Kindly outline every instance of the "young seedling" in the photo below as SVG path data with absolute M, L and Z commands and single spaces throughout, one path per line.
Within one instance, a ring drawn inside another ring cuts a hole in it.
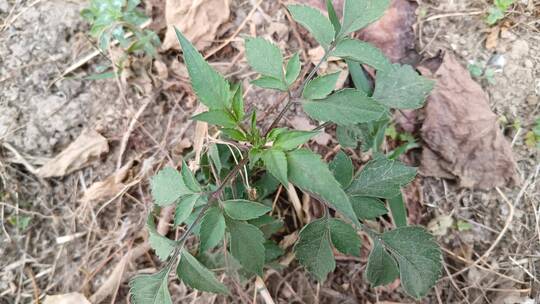
M 184 225 L 184 233 L 175 241 L 157 233 L 152 213 L 148 219 L 149 241 L 158 257 L 166 263 L 158 273 L 135 276 L 130 283 L 132 303 L 173 303 L 168 288 L 168 277 L 172 270 L 188 286 L 203 291 L 228 294 L 228 289 L 211 269 L 225 268 L 228 276 L 235 280 L 243 280 L 262 275 L 283 252 L 272 239 L 284 224 L 274 215 L 271 197 L 279 186 L 289 187 L 293 185 L 320 201 L 326 211 L 324 216 L 309 223 L 301 229 L 293 251 L 297 259 L 318 281 L 323 282 L 335 268 L 334 248 L 346 255 L 359 255 L 362 242 L 357 233 L 360 229 L 370 236 L 373 244 L 365 272 L 366 279 L 374 286 L 389 284 L 399 278 L 404 291 L 414 298 L 424 297 L 441 275 L 441 252 L 433 237 L 422 227 L 408 226 L 400 188 L 414 180 L 416 170 L 382 153 L 380 146 L 393 109 L 416 109 L 422 107 L 434 83 L 422 77 L 410 66 L 391 63 L 380 50 L 368 43 L 350 38 L 349 34 L 361 29 L 380 18 L 389 5 L 389 0 L 345 0 L 342 20 L 338 19 L 331 1 L 327 1 L 328 18 L 315 8 L 301 5 L 289 5 L 288 9 L 294 19 L 308 30 L 325 51 L 322 59 L 304 78 L 299 79 L 302 64 L 297 53 L 287 61 L 278 47 L 263 38 L 248 38 L 245 42 L 247 60 L 252 69 L 261 75 L 251 84 L 264 88 L 286 92 L 288 101 L 266 129 L 257 126 L 257 112 L 245 113 L 242 85 L 231 83 L 212 68 L 181 32 L 177 33 L 194 92 L 209 111 L 193 116 L 193 120 L 204 121 L 219 128 L 222 139 L 206 148 L 197 171 L 191 172 L 184 162 L 180 171 L 170 167 L 163 168 L 151 179 L 151 190 L 156 208 L 175 205 L 175 225 Z M 294 102 L 300 102 L 305 113 L 325 126 L 336 123 L 339 143 L 354 145 L 361 140 L 363 149 L 373 151 L 373 159 L 356 173 L 350 157 L 341 150 L 328 165 L 318 154 L 302 146 L 317 134 L 319 130 L 303 131 L 279 127 L 281 120 Z M 335 90 L 337 74 L 316 75 L 320 66 L 330 56 L 342 58 L 355 68 L 350 70 L 357 88 Z M 376 231 L 366 226 L 365 222 L 390 213 L 397 227 L 387 231 Z M 359 64 L 369 66 L 377 71 L 373 89 Z M 197 236 L 197 243 L 185 243 L 192 234 Z
M 136 7 L 140 4 L 140 0 L 91 0 L 89 7 L 82 10 L 80 15 L 91 24 L 90 35 L 97 39 L 99 48 L 103 51 L 107 53 L 112 42 L 115 41 L 123 48 L 126 54 L 135 53 L 142 53 L 154 57 L 156 54 L 156 49 L 160 44 L 160 40 L 156 33 L 150 30 L 140 28 L 149 18 Z M 97 74 L 90 77 L 92 79 L 106 78 L 110 73 Z

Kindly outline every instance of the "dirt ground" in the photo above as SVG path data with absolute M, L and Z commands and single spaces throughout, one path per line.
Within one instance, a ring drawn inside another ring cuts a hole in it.
M 47 295 L 80 292 L 94 303 L 127 303 L 128 291 L 127 280 L 135 274 L 157 269 L 159 261 L 140 246 L 145 236 L 143 227 L 151 204 L 147 189 L 148 179 L 161 163 L 179 164 L 182 155 L 192 148 L 198 135 L 187 118 L 198 108 L 190 91 L 185 69 L 176 50 L 164 51 L 154 60 L 132 58 L 119 79 L 91 81 L 83 78 L 94 73 L 109 60 L 100 54 L 64 76 L 65 71 L 94 50 L 91 38 L 87 37 L 88 26 L 78 14 L 87 4 L 79 1 L 57 0 L 46 1 L 0 0 L 0 295 L 0 303 L 36 303 Z M 502 23 L 496 46 L 486 49 L 486 39 L 493 30 L 484 21 L 490 2 L 483 0 L 421 0 L 416 11 L 416 50 L 426 58 L 436 56 L 441 51 L 454 54 L 464 66 L 472 62 L 487 64 L 495 70 L 493 81 L 479 80 L 489 96 L 490 104 L 513 151 L 523 183 L 517 187 L 482 191 L 460 188 L 451 180 L 419 177 L 415 183 L 418 193 L 409 210 L 416 210 L 416 221 L 433 230 L 443 248 L 445 269 L 439 282 L 428 297 L 418 303 L 538 303 L 540 299 L 540 190 L 538 185 L 539 149 L 525 145 L 525 136 L 540 115 L 540 2 L 531 0 L 519 0 Z M 413 303 L 396 284 L 373 289 L 364 281 L 363 272 L 367 254 L 358 259 L 338 257 L 336 272 L 320 286 L 294 262 L 282 271 L 269 271 L 264 278 L 275 303 Z M 304 49 L 304 61 L 317 56 L 309 38 L 292 28 L 278 1 L 266 1 L 250 15 L 258 1 L 230 1 L 230 17 L 217 31 L 213 46 L 224 45 L 210 60 L 231 78 L 253 77 L 243 57 L 241 40 L 238 36 L 223 45 L 224 37 L 229 37 L 241 26 L 240 34 L 272 36 L 287 53 Z M 92 129 L 106 138 L 108 149 L 79 170 L 54 178 L 39 178 L 38 169 L 63 150 L 85 130 Z M 240 296 L 223 298 L 197 293 L 173 280 L 170 288 L 176 303 L 243 303 L 252 298 L 255 287 L 252 283 L 234 290 Z M 83 196 L 92 184 L 123 171 L 114 193 L 96 200 L 84 200 Z M 279 105 L 280 95 L 252 87 L 248 94 L 249 106 L 264 111 Z M 163 33 L 163 0 L 143 1 L 147 12 L 155 15 L 153 27 Z M 312 124 L 297 108 L 285 121 L 296 128 L 310 128 Z M 337 144 L 328 133 L 316 139 L 317 149 L 324 152 L 332 151 Z M 343 68 L 341 63 L 331 63 L 326 69 Z M 479 257 L 483 260 L 471 266 Z

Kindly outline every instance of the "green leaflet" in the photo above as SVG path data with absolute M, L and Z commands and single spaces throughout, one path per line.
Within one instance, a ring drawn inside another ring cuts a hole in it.
M 332 56 L 338 57 L 369 65 L 379 71 L 384 71 L 392 68 L 391 62 L 386 57 L 378 48 L 366 42 L 354 39 L 344 39 L 338 43 L 335 49 L 332 53 Z M 380 76 L 377 73 L 377 78 Z
M 238 141 L 247 141 L 246 135 L 241 131 L 236 129 L 228 128 L 222 128 L 221 131 L 223 134 L 232 139 Z
M 352 220 L 355 224 L 359 225 L 358 221 L 347 196 L 328 168 L 327 164 L 322 161 L 319 155 L 305 149 L 300 149 L 287 153 L 288 169 L 288 173 L 289 181 L 300 188 L 313 194 L 320 198 L 346 217 Z
M 204 104 L 211 110 L 216 109 L 226 109 L 230 107 L 230 88 L 229 83 L 206 62 L 202 56 L 196 49 L 182 34 L 179 30 L 175 28 L 176 34 L 182 48 L 184 60 L 190 76 L 193 89 L 200 100 Z
M 287 171 L 287 160 L 284 152 L 280 150 L 276 149 L 270 149 L 262 152 L 262 158 L 264 162 L 266 169 L 277 179 L 285 186 L 289 185 L 288 184 Z
M 236 122 L 234 118 L 225 110 L 218 109 L 220 110 L 212 110 L 205 112 L 199 114 L 192 117 L 191 119 L 197 121 L 202 121 L 227 128 L 236 128 Z
M 373 287 L 389 284 L 396 280 L 399 276 L 399 271 L 398 266 L 396 262 L 392 256 L 387 252 L 378 240 L 374 240 L 374 247 L 371 252 L 369 256 L 365 274 L 367 279 Z
M 305 112 L 314 119 L 322 121 L 331 121 L 339 125 L 349 125 L 377 120 L 383 116 L 387 111 L 385 107 L 379 104 L 359 90 L 353 89 L 344 89 L 333 94 L 322 100 L 316 101 L 303 101 L 303 107 Z
M 154 274 L 148 274 L 138 275 L 129 282 L 131 297 L 132 304 L 172 304 L 172 300 L 168 288 L 168 275 L 171 268 L 165 268 Z
M 190 189 L 186 186 L 181 174 L 175 169 L 171 167 L 166 167 L 161 170 L 152 178 L 150 182 L 151 186 L 151 192 L 155 203 L 160 206 L 166 206 L 172 204 L 182 196 L 192 193 Z
M 247 38 L 245 44 L 246 54 L 249 65 L 256 71 L 266 76 L 270 76 L 277 79 L 282 80 L 284 79 L 283 68 L 284 59 L 283 58 L 281 52 L 277 46 L 263 38 L 258 37 L 256 38 Z
M 223 238 L 225 231 L 225 220 L 223 215 L 221 211 L 218 207 L 210 207 L 206 212 L 201 221 L 199 233 L 200 239 L 200 251 L 205 252 L 206 250 L 214 248 Z
M 432 90 L 435 82 L 421 76 L 408 65 L 393 64 L 391 69 L 381 70 L 377 75 L 375 89 L 373 96 L 374 99 L 383 104 L 393 108 L 404 109 L 416 109 L 423 106 L 426 98 Z
M 202 190 L 199 184 L 195 178 L 195 177 L 184 160 L 182 162 L 181 174 L 184 182 L 188 189 L 189 189 L 194 192 L 201 192 Z
M 273 209 L 260 203 L 239 199 L 234 200 L 230 200 L 223 202 L 224 212 L 230 217 L 237 220 L 248 220 L 252 219 L 257 218 L 270 211 Z
M 288 5 L 287 7 L 292 16 L 295 21 L 299 23 L 308 30 L 319 43 L 326 49 L 330 46 L 334 39 L 335 34 L 333 26 L 328 18 L 327 18 L 318 10 L 314 8 L 308 6 L 300 5 Z
M 330 230 L 331 240 L 335 248 L 344 254 L 356 256 L 360 255 L 361 240 L 357 234 L 356 230 L 349 224 L 337 219 L 333 218 L 328 220 L 328 224 Z
M 265 251 L 265 263 L 269 263 L 277 259 L 284 254 L 284 250 L 277 245 L 274 241 L 268 240 L 264 243 Z
M 288 89 L 287 88 L 286 84 L 282 81 L 273 77 L 267 76 L 262 76 L 257 79 L 251 81 L 252 84 L 262 88 L 273 89 L 279 90 L 281 91 L 285 91 Z
M 388 7 L 390 3 L 390 0 L 345 0 L 343 11 L 344 13 L 343 18 L 343 22 L 339 37 L 342 37 L 350 33 L 354 32 L 363 28 L 382 17 L 385 11 Z
M 358 146 L 358 142 L 360 138 L 359 130 L 358 132 L 357 129 L 356 125 L 352 125 L 346 126 L 337 125 L 336 130 L 336 138 L 339 144 L 344 148 L 355 148 Z
M 257 218 L 249 221 L 249 223 L 255 226 L 263 232 L 265 238 L 269 239 L 271 235 L 279 231 L 279 230 L 283 228 L 283 221 L 277 219 L 269 215 L 265 214 L 260 217 Z
M 385 246 L 394 257 L 399 265 L 400 277 L 402 286 L 407 293 L 411 296 L 418 299 L 426 295 L 429 290 L 434 286 L 441 274 L 442 265 L 440 249 L 432 236 L 423 227 L 418 227 L 409 226 L 399 228 L 382 234 L 382 240 Z
M 294 248 L 295 255 L 299 262 L 321 282 L 325 280 L 328 274 L 335 270 L 335 261 L 331 245 L 330 232 L 327 218 L 318 219 L 304 226 L 299 234 L 299 238 Z
M 340 150 L 336 155 L 333 160 L 329 165 L 329 168 L 332 172 L 337 181 L 338 181 L 344 189 L 349 186 L 352 180 L 354 172 L 354 169 L 352 161 L 347 155 L 347 154 Z
M 289 60 L 286 66 L 286 68 L 285 79 L 288 86 L 292 85 L 295 82 L 299 75 L 301 70 L 301 64 L 300 60 L 299 53 L 295 53 Z
M 373 89 L 370 81 L 363 68 L 360 63 L 350 60 L 344 60 L 346 61 L 351 78 L 354 84 L 354 87 L 366 93 L 366 95 L 371 96 Z
M 296 149 L 297 147 L 306 143 L 313 137 L 318 134 L 318 132 L 306 131 L 302 131 L 293 130 L 289 131 L 283 132 L 277 135 L 275 140 L 273 144 L 273 147 L 287 151 L 288 150 Z
M 380 199 L 371 197 L 354 196 L 350 196 L 349 198 L 353 208 L 356 214 L 359 219 L 374 219 L 380 216 L 387 214 L 388 212 L 384 204 Z
M 151 247 L 153 249 L 160 260 L 165 261 L 170 255 L 176 246 L 176 242 L 158 233 L 156 229 L 155 223 L 152 214 L 149 214 L 147 222 L 147 228 L 149 232 L 149 238 L 148 240 Z
M 235 84 L 232 89 L 231 87 L 233 97 L 232 98 L 232 110 L 235 117 L 235 120 L 238 122 L 242 121 L 245 116 L 244 107 L 243 92 L 242 85 L 240 84 Z
M 326 0 L 326 5 L 328 13 L 329 20 L 330 20 L 334 28 L 335 33 L 339 33 L 341 30 L 341 26 L 339 18 L 335 10 L 332 0 Z
M 356 196 L 366 196 L 386 198 L 390 198 L 394 197 L 400 193 L 400 188 L 413 180 L 416 175 L 416 169 L 412 167 L 409 167 L 398 161 L 390 160 L 383 156 L 379 155 L 374 159 L 367 163 L 353 181 L 347 190 L 347 193 Z
M 192 194 L 182 198 L 177 204 L 176 206 L 174 219 L 175 225 L 176 226 L 180 225 L 189 217 L 192 212 L 195 205 L 200 198 L 201 200 L 201 195 L 199 194 Z
M 230 249 L 232 254 L 246 270 L 256 274 L 262 276 L 263 268 L 265 260 L 265 249 L 264 244 L 265 240 L 262 232 L 254 226 L 241 221 L 236 221 L 231 219 L 227 219 L 226 224 L 231 236 L 230 245 Z
M 315 78 L 310 80 L 306 85 L 304 89 L 302 94 L 303 98 L 308 99 L 314 100 L 318 99 L 322 99 L 326 97 L 333 91 L 335 87 L 341 71 L 333 73 L 319 76 Z
M 183 250 L 181 256 L 177 269 L 177 275 L 185 284 L 192 288 L 203 291 L 224 294 L 228 294 L 228 291 L 225 285 L 218 281 L 213 273 L 205 267 L 195 258 L 185 250 Z
M 392 198 L 388 199 L 388 203 L 392 214 L 392 217 L 396 226 L 399 227 L 407 226 L 407 212 L 402 194 L 401 195 L 401 191 L 398 195 Z

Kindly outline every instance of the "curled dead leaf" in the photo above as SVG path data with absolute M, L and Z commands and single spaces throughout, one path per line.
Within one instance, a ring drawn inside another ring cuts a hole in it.
M 64 176 L 89 165 L 94 160 L 104 153 L 108 152 L 109 149 L 107 139 L 93 129 L 86 129 L 81 132 L 78 138 L 59 154 L 48 162 L 37 171 L 38 176 L 45 178 L 54 177 L 59 177 Z
M 179 49 L 179 44 L 174 31 L 174 27 L 178 28 L 198 49 L 204 49 L 210 46 L 215 39 L 219 27 L 230 18 L 229 0 L 201 0 L 197 1 L 187 0 L 167 0 L 165 10 L 166 20 L 168 28 L 163 44 L 164 50 L 173 49 Z
M 133 161 L 130 161 L 113 174 L 105 179 L 94 183 L 85 191 L 81 199 L 81 203 L 98 202 L 103 201 L 109 199 L 123 190 L 126 186 L 123 182 L 133 164 Z
M 486 189 L 519 184 L 520 178 L 510 144 L 505 138 L 498 125 L 496 116 L 489 108 L 488 97 L 479 84 L 472 79 L 469 73 L 452 55 L 446 54 L 441 65 L 435 73 L 426 68 L 420 68 L 422 74 L 436 79 L 436 85 L 428 99 L 425 111 L 425 119 L 421 131 L 421 135 L 425 144 L 422 154 L 420 172 L 426 176 L 457 179 L 461 187 Z

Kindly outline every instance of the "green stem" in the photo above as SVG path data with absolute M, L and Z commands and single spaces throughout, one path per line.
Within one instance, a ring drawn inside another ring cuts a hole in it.
M 284 108 L 280 111 L 278 115 L 271 124 L 265 133 L 263 137 L 266 137 L 270 131 L 276 127 L 285 114 L 290 108 L 295 100 L 300 97 L 302 93 L 304 88 L 318 70 L 322 64 L 326 61 L 335 47 L 336 43 L 334 41 L 330 46 L 325 52 L 323 56 L 316 66 L 315 66 L 304 80 L 294 96 L 289 89 L 288 92 L 288 101 Z

